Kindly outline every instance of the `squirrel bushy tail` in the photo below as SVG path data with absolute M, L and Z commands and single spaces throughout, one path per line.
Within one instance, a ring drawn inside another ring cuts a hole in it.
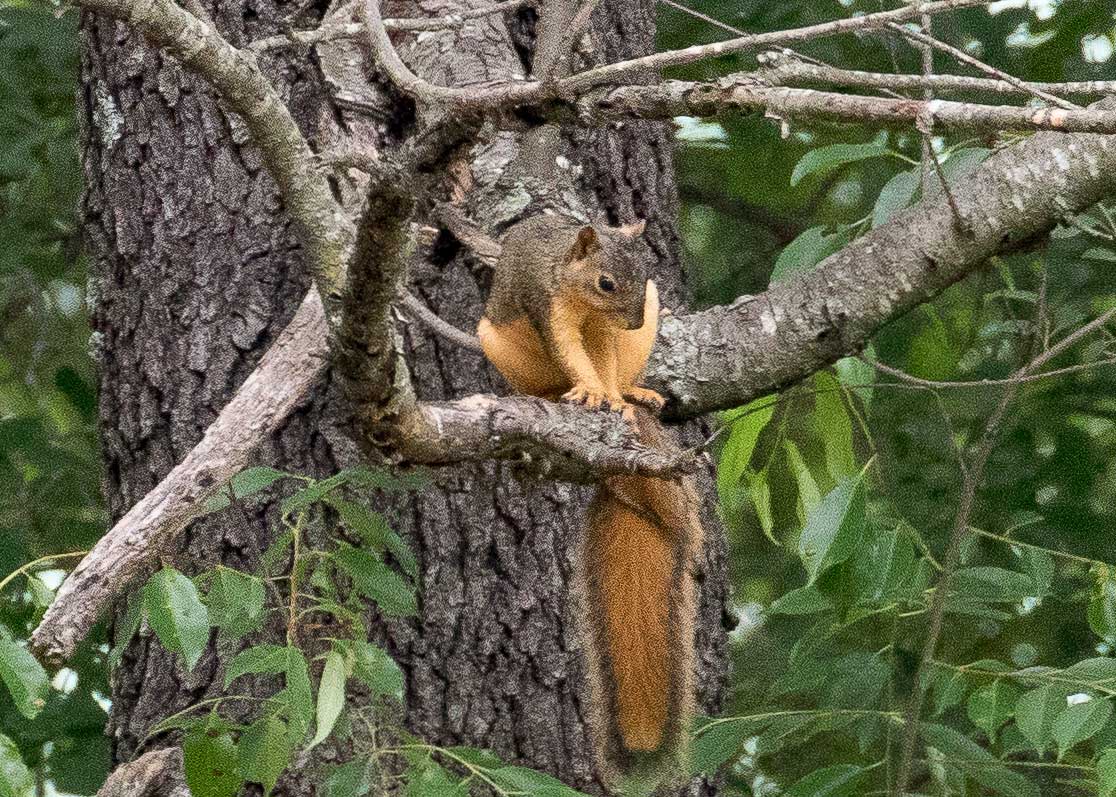
M 616 774 L 669 767 L 678 753 L 691 716 L 693 699 L 694 589 L 691 567 L 702 537 L 696 493 L 690 478 L 667 479 L 625 476 L 605 479 L 590 506 L 581 559 L 587 621 L 583 625 L 594 694 L 598 747 L 608 768 Z M 645 445 L 660 448 L 676 445 L 652 414 L 640 409 L 635 413 L 640 436 Z

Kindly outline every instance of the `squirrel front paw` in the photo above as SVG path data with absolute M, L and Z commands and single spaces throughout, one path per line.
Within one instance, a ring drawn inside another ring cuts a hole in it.
M 598 387 L 593 387 L 583 384 L 575 384 L 571 389 L 562 396 L 563 400 L 571 403 L 582 404 L 591 409 L 596 409 L 609 400 L 609 397 L 604 390 Z
M 634 420 L 634 408 L 618 394 L 610 394 L 599 388 L 593 388 L 579 383 L 562 396 L 563 400 L 572 403 L 582 404 L 591 409 L 597 409 L 607 404 L 609 410 L 621 413 L 625 420 Z
M 650 389 L 637 386 L 632 386 L 624 392 L 625 397 L 652 410 L 657 412 L 663 408 L 666 402 L 664 397 L 655 391 Z

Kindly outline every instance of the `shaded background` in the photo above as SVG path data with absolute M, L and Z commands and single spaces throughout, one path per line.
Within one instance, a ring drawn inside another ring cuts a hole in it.
M 944 547 L 961 488 L 954 447 L 974 440 L 1000 395 L 996 388 L 928 392 L 890 388 L 864 364 L 849 360 L 835 373 L 820 374 L 774 400 L 762 400 L 723 437 L 718 484 L 731 538 L 735 592 L 734 673 L 726 714 L 818 709 L 887 710 L 904 694 L 925 627 L 923 590 Z M 105 528 L 94 429 L 93 367 L 76 214 L 79 187 L 74 106 L 77 83 L 76 16 L 34 6 L 0 6 L 0 550 L 0 577 L 34 558 L 89 547 Z M 1116 621 L 1103 562 L 1116 562 L 1112 525 L 1116 492 L 1116 370 L 1109 366 L 1031 384 L 1015 403 L 981 489 L 973 522 L 978 528 L 1080 557 L 1072 559 L 983 537 L 967 547 L 965 565 L 1023 573 L 1029 583 L 959 583 L 939 658 L 957 664 L 992 658 L 1010 667 L 1063 666 L 1116 649 Z M 770 281 L 811 265 L 918 197 L 920 137 L 853 126 L 792 128 L 755 116 L 731 115 L 713 122 L 678 119 L 678 169 L 685 257 L 699 303 L 714 304 L 764 289 Z M 873 341 L 874 356 L 918 376 L 938 380 L 999 378 L 1019 367 L 1045 336 L 1061 337 L 1116 302 L 1116 223 L 1100 208 L 1054 235 L 1048 246 L 1004 258 L 889 327 Z M 1007 2 L 935 20 L 934 34 L 1017 76 L 1036 81 L 1116 79 L 1116 23 L 1111 2 Z M 105 648 L 95 639 L 59 678 L 45 713 L 32 724 L 19 718 L 0 689 L 0 729 L 39 776 L 43 790 L 91 795 L 107 769 Z M 890 726 L 877 715 L 838 727 L 800 726 L 756 736 L 730 766 L 733 794 L 777 793 L 819 767 L 886 759 Z M 864 545 L 890 543 L 889 554 L 870 546 L 859 559 L 873 565 L 771 608 L 808 579 L 797 552 L 798 535 L 823 496 L 867 464 Z M 695 9 L 752 33 L 800 26 L 894 3 L 705 1 Z M 798 51 L 833 65 L 876 71 L 919 71 L 920 55 L 894 36 L 876 35 L 811 42 Z M 966 697 L 982 685 L 943 683 L 932 693 L 927 712 L 995 753 L 1028 763 L 1057 762 L 1023 753 L 1016 724 L 997 734 L 976 722 Z M 1093 793 L 1091 761 L 1116 735 L 1112 721 L 1062 760 L 1069 768 L 1019 768 L 1047 794 Z M 0 595 L 0 624 L 24 637 L 57 582 L 48 572 L 39 584 L 22 582 Z M 723 38 L 733 34 L 664 4 L 658 14 L 663 49 Z M 1002 142 L 948 136 L 934 140 L 946 174 L 957 180 Z M 752 56 L 733 56 L 672 71 L 672 76 L 701 80 L 756 65 Z M 944 774 L 935 793 L 1008 793 L 1009 785 L 979 786 L 962 772 Z M 1106 341 L 1100 338 L 1058 361 L 1059 366 L 1096 359 Z M 963 71 L 938 54 L 938 70 Z M 799 162 L 815 167 L 791 184 Z

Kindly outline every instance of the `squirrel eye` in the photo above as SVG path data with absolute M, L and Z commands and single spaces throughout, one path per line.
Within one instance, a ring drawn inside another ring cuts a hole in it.
M 616 291 L 616 284 L 610 277 L 602 275 L 598 280 L 598 286 L 603 292 L 610 293 Z

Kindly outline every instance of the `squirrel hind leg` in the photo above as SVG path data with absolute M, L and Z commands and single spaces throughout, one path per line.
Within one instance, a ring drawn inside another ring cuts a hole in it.
M 486 357 L 498 370 L 516 393 L 552 398 L 559 395 L 568 388 L 568 381 L 546 350 L 541 338 L 526 316 L 510 323 L 497 326 L 484 316 L 478 325 L 477 334 Z

